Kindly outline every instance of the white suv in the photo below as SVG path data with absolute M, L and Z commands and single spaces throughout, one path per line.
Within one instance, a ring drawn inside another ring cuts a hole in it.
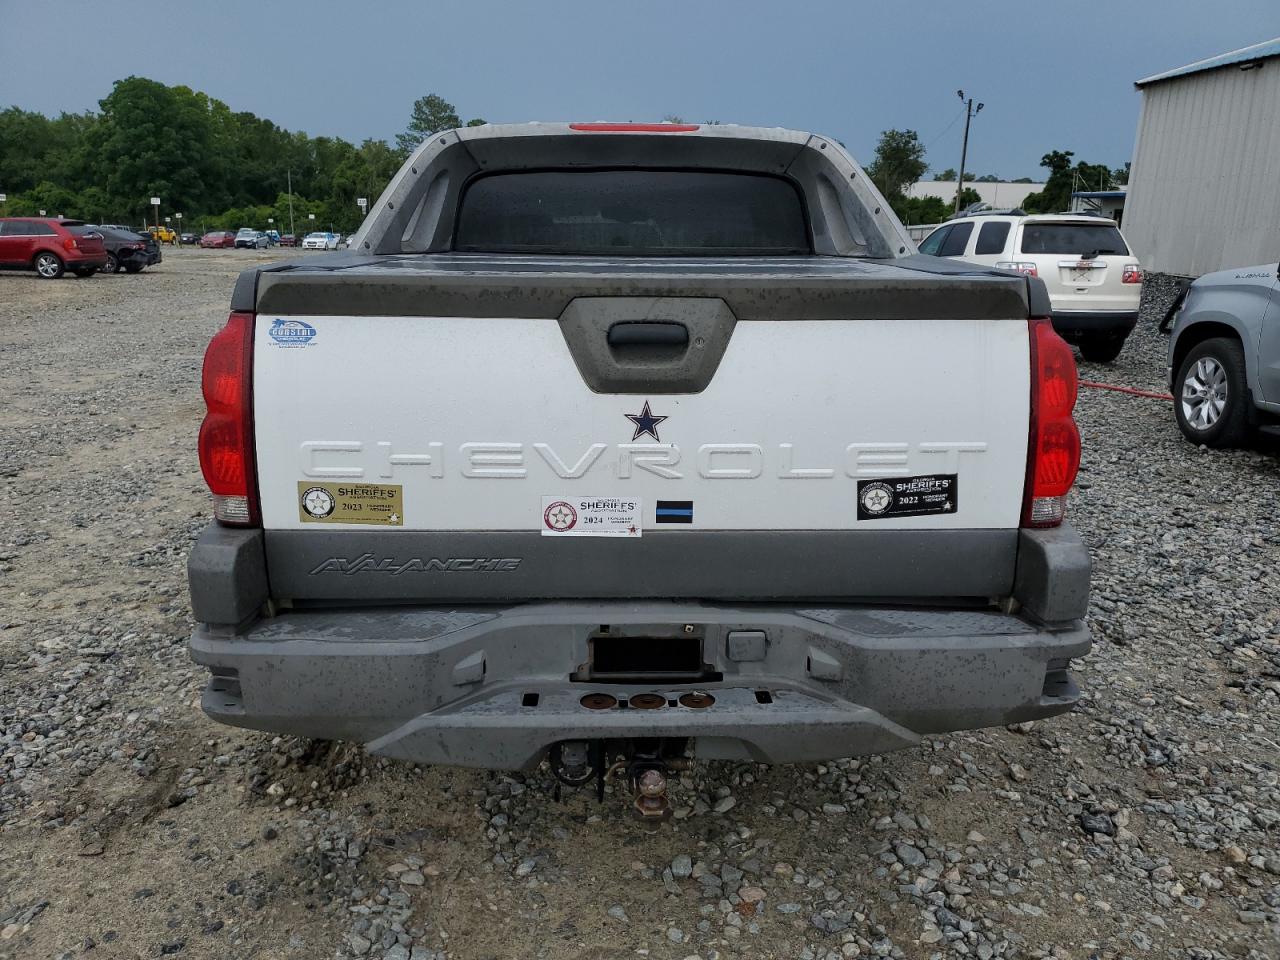
M 1140 265 L 1114 221 L 1092 216 L 1064 215 L 985 215 L 956 219 L 939 226 L 918 246 L 922 254 L 955 258 L 1039 277 L 1046 283 L 1052 307 L 1053 326 L 1065 339 L 1079 346 L 1085 359 L 1097 362 L 1114 361 L 1137 320 L 1143 279 Z

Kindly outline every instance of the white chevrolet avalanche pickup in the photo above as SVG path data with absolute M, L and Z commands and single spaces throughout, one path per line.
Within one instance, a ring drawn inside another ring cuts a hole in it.
M 479 126 L 436 135 L 414 152 L 377 202 L 348 252 L 254 267 L 239 276 L 227 321 L 205 356 L 199 456 L 217 518 L 192 549 L 193 657 L 211 671 L 202 708 L 222 723 L 299 736 L 362 741 L 372 753 L 427 763 L 524 770 L 548 758 L 557 778 L 580 785 L 619 771 L 636 786 L 641 814 L 663 816 L 665 771 L 699 757 L 802 763 L 909 747 L 927 734 L 1045 718 L 1071 709 L 1080 696 L 1068 667 L 1087 652 L 1088 553 L 1063 516 L 1079 462 L 1074 358 L 1052 326 L 1041 280 L 919 254 L 879 193 L 837 141 L 805 133 L 718 125 L 577 123 Z

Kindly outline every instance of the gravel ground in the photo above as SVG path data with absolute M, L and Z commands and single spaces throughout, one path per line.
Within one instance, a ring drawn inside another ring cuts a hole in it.
M 652 835 L 624 815 L 624 797 L 555 796 L 547 775 L 512 776 L 384 762 L 348 745 L 323 745 L 232 730 L 209 723 L 196 707 L 204 676 L 188 662 L 184 555 L 210 512 L 194 455 L 200 354 L 224 318 L 234 272 L 259 253 L 175 251 L 143 275 L 43 282 L 21 274 L 0 275 L 0 844 L 0 957 L 369 957 L 377 959 L 786 957 L 1272 958 L 1280 956 L 1280 538 L 1274 521 L 1277 451 L 1265 448 L 1212 454 L 1182 442 L 1165 402 L 1093 390 L 1081 391 L 1085 463 L 1071 510 L 1096 559 L 1091 619 L 1098 646 L 1079 668 L 1087 699 L 1075 714 L 1039 724 L 946 736 L 894 755 L 800 768 L 704 763 L 680 784 L 676 821 Z M 1170 290 L 1151 282 L 1142 325 L 1116 365 L 1081 368 L 1086 378 L 1163 390 L 1164 340 L 1154 328 Z

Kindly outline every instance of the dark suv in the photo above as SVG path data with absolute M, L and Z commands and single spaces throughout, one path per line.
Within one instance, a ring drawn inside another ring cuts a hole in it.
M 101 233 L 89 230 L 79 236 L 71 228 L 84 226 L 83 221 L 61 220 L 50 218 L 0 218 L 0 268 L 15 269 L 34 269 L 42 279 L 57 279 L 69 270 L 82 277 L 90 276 L 107 265 L 108 259 Z

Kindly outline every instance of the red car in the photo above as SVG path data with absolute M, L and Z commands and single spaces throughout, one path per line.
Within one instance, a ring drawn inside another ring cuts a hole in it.
M 199 242 L 199 246 L 203 248 L 234 248 L 235 234 L 227 231 L 215 231 L 206 233 L 202 236 Z
M 84 227 L 83 221 L 17 217 L 0 219 L 0 269 L 34 269 L 41 278 L 56 279 L 69 270 L 82 277 L 88 277 L 107 265 L 108 258 L 101 233 L 82 231 L 74 234 L 68 227 Z

